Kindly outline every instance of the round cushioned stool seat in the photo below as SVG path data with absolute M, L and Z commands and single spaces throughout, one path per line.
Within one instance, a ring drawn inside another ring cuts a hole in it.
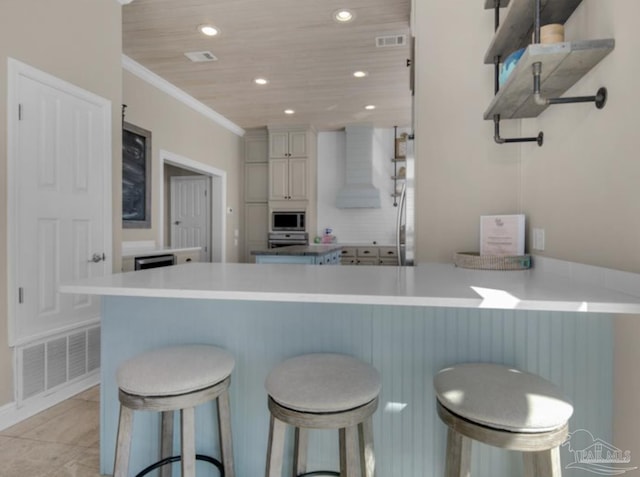
M 119 388 L 126 393 L 141 396 L 168 396 L 184 394 L 210 387 L 222 381 L 230 375 L 234 367 L 234 358 L 230 353 L 217 347 L 201 345 L 185 345 L 158 349 L 144 353 L 127 361 L 121 365 L 117 371 L 117 383 Z
M 358 407 L 370 402 L 380 394 L 381 384 L 378 371 L 370 365 L 349 356 L 338 354 L 318 353 L 303 355 L 289 359 L 276 366 L 268 375 L 265 385 L 268 393 L 274 401 L 287 408 L 302 412 L 323 413 L 339 412 Z
M 539 376 L 500 365 L 480 363 L 467 363 L 444 369 L 435 376 L 434 385 L 438 401 L 451 412 L 468 420 L 484 426 L 513 432 L 534 433 L 550 431 L 565 425 L 573 413 L 573 407 L 570 402 L 555 385 Z

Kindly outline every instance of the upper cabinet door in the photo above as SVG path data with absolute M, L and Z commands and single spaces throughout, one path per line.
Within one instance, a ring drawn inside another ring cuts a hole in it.
M 262 137 L 245 137 L 245 163 L 266 163 L 268 159 L 269 148 L 268 143 L 268 139 L 266 136 Z
M 270 135 L 270 139 L 269 154 L 270 158 L 288 158 L 289 142 L 289 134 L 286 132 L 271 132 Z
M 288 159 L 276 159 L 270 161 L 269 168 L 269 200 L 287 200 L 289 197 L 289 186 Z
M 293 131 L 289 133 L 289 157 L 307 157 L 307 135 L 306 131 Z
M 307 158 L 294 158 L 289 160 L 289 178 L 288 176 L 289 183 L 288 198 L 292 200 L 308 200 L 307 183 L 308 183 L 307 176 Z

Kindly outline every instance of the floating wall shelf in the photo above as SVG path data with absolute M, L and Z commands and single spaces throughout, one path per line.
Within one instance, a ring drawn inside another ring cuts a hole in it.
M 546 44 L 533 44 L 528 47 L 505 83 L 494 97 L 484 115 L 484 119 L 491 120 L 496 113 L 503 119 L 531 118 L 536 117 L 550 105 L 538 105 L 533 98 L 533 64 L 539 61 L 542 65 L 541 72 L 541 87 L 545 97 L 558 97 L 568 90 L 590 70 L 614 49 L 615 43 L 614 39 L 606 39 Z
M 499 56 L 504 59 L 507 55 L 516 50 L 525 47 L 531 43 L 534 27 L 533 20 L 535 12 L 535 0 L 515 0 L 511 2 L 500 0 L 500 8 L 509 5 L 501 25 L 497 30 L 487 51 L 484 60 L 485 64 L 493 64 L 495 56 Z M 540 13 L 541 25 L 553 23 L 564 23 L 583 0 L 542 0 Z M 486 0 L 485 8 L 494 9 L 496 0 Z
M 506 119 L 535 118 L 550 105 L 586 102 L 593 102 L 599 110 L 607 103 L 607 89 L 602 87 L 592 96 L 560 97 L 614 49 L 616 42 L 612 39 L 586 40 L 557 43 L 540 43 L 540 25 L 559 23 L 564 24 L 583 0 L 485 0 L 485 9 L 494 9 L 495 33 L 483 61 L 494 66 L 495 95 L 484 115 L 484 119 L 494 121 L 494 141 L 500 144 L 530 142 L 536 142 L 541 147 L 545 135 L 540 131 L 536 137 L 502 138 L 500 134 L 500 121 Z M 526 49 L 504 84 L 500 88 L 499 81 L 500 65 L 508 55 L 521 48 Z M 500 25 L 500 8 L 505 8 L 504 21 Z

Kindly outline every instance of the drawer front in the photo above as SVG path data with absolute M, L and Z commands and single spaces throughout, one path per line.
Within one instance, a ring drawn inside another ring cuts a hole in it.
M 342 257 L 340 260 L 340 264 L 343 265 L 357 265 L 357 261 L 356 257 Z
M 176 260 L 176 264 L 182 264 L 186 263 L 199 262 L 200 252 L 196 251 L 197 252 L 180 252 L 175 254 Z
M 379 247 L 379 256 L 382 260 L 382 258 L 386 258 L 397 257 L 397 248 L 392 246 L 382 246 L 384 247 Z
M 344 257 L 354 257 L 356 256 L 357 248 L 355 247 L 343 247 L 341 250 L 341 256 Z
M 378 248 L 376 247 L 358 247 L 357 252 L 357 256 L 360 258 L 374 257 L 378 257 Z
M 360 265 L 378 265 L 379 259 L 376 257 L 358 257 L 357 260 L 357 264 Z
M 384 266 L 397 266 L 399 265 L 397 257 L 388 258 L 386 257 L 384 258 L 380 258 L 379 261 L 379 265 Z

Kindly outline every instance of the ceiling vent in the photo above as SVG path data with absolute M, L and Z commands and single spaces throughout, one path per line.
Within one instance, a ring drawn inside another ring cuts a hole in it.
M 407 43 L 407 39 L 406 35 L 388 35 L 376 37 L 376 46 L 380 48 L 381 47 L 386 47 L 405 46 Z
M 199 51 L 195 52 L 188 52 L 184 55 L 193 62 L 209 62 L 216 61 L 219 59 L 209 51 Z

